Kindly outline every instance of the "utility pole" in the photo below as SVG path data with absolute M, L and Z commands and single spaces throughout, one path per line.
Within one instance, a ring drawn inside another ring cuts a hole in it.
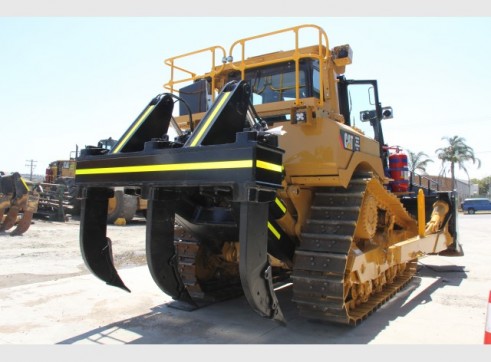
M 27 160 L 25 161 L 29 163 L 24 166 L 26 166 L 30 168 L 30 181 L 32 181 L 33 175 L 33 169 L 36 167 L 35 164 L 37 161 L 30 159 L 32 160 Z

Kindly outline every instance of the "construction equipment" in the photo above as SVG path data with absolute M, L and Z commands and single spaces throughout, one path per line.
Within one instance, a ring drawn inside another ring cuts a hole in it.
M 51 162 L 45 172 L 44 180 L 41 184 L 43 191 L 40 198 L 40 202 L 38 210 L 38 215 L 65 222 L 66 214 L 79 215 L 80 211 L 80 202 L 77 198 L 77 189 L 75 185 L 75 174 L 76 162 L 75 158 L 70 157 L 69 159 L 57 160 Z
M 75 174 L 78 152 L 78 146 L 75 151 L 71 153 L 70 159 L 52 161 L 47 168 L 43 185 L 45 193 L 41 199 L 41 211 L 49 209 L 47 212 L 56 214 L 60 207 L 74 215 L 80 215 L 80 201 L 77 197 L 77 188 L 75 184 Z M 146 211 L 146 201 L 142 198 L 139 188 L 129 186 L 127 187 L 118 187 L 114 188 L 114 196 L 110 199 L 107 216 L 107 222 L 111 224 L 116 222 L 121 225 L 129 222 L 139 213 L 144 215 Z M 89 148 L 93 147 L 109 151 L 118 142 L 110 137 L 109 138 L 100 140 L 96 146 L 85 146 Z M 60 194 L 59 190 L 61 184 L 64 188 Z M 64 199 L 60 204 L 59 195 Z
M 17 171 L 9 175 L 0 174 L 0 232 L 4 232 L 17 225 L 14 230 L 10 232 L 11 237 L 21 235 L 29 229 L 33 215 L 37 210 L 39 198 L 39 194 L 36 186 L 32 184 L 30 186 Z
M 141 195 L 141 189 L 138 187 L 127 186 L 123 187 L 114 187 L 114 196 L 109 199 L 107 222 L 111 224 L 114 223 L 121 225 L 123 225 L 132 220 L 138 214 L 146 217 L 147 202 Z M 100 140 L 97 145 L 97 148 L 101 148 L 109 151 L 116 145 L 118 141 L 110 137 L 109 138 Z
M 76 184 L 80 186 L 82 201 L 80 242 L 84 261 L 93 274 L 108 284 L 129 291 L 112 264 L 111 243 L 105 223 L 108 201 L 115 186 L 138 186 L 148 202 L 146 241 L 147 263 L 155 283 L 174 300 L 172 306 L 193 309 L 243 293 L 254 310 L 263 317 L 286 322 L 274 289 L 292 282 L 293 299 L 302 315 L 310 319 L 349 324 L 360 322 L 407 284 L 416 272 L 416 259 L 427 254 L 463 255 L 457 238 L 455 193 L 439 192 L 400 182 L 408 177 L 403 156 L 391 157 L 395 148 L 384 143 L 382 120 L 392 118 L 392 108 L 380 105 L 377 80 L 348 80 L 344 75 L 346 66 L 352 63 L 352 51 L 349 44 L 330 48 L 325 30 L 315 25 L 302 25 L 235 41 L 227 54 L 222 46 L 214 46 L 165 60 L 170 67 L 171 80 L 164 86 L 168 91 L 153 98 L 109 153 L 100 148 L 88 148 L 81 151 L 76 170 Z M 258 39 L 274 45 L 276 36 L 291 35 L 292 49 L 245 58 L 245 54 Z M 203 54 L 210 58 L 211 64 L 204 73 L 186 69 L 183 64 L 202 65 L 192 59 Z M 314 33 L 312 46 L 299 47 L 304 35 Z M 174 116 L 174 104 L 179 101 L 179 115 Z

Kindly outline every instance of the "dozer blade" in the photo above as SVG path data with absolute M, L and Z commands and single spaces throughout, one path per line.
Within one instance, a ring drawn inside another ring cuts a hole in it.
M 251 307 L 261 316 L 286 324 L 286 321 L 281 310 L 273 287 L 272 274 L 272 270 L 267 258 L 267 239 L 268 203 L 263 203 L 241 202 L 240 211 L 240 229 L 239 233 L 240 249 L 240 257 L 239 268 L 242 287 L 247 300 Z
M 83 193 L 80 224 L 80 245 L 82 256 L 86 265 L 93 274 L 108 284 L 130 292 L 122 281 L 115 268 L 113 262 L 112 249 L 111 240 L 106 236 L 107 232 L 107 222 L 108 200 L 113 194 L 113 190 L 106 188 L 86 188 Z
M 3 222 L 0 226 L 0 231 L 5 231 L 10 229 L 14 226 L 17 221 L 18 216 L 19 212 L 19 207 L 15 205 L 12 205 L 9 209 L 9 210 Z
M 160 189 L 153 189 L 150 197 L 147 202 L 146 243 L 146 248 L 147 264 L 153 279 L 160 289 L 181 303 L 186 304 L 188 309 L 193 309 L 197 308 L 191 297 L 186 289 L 179 276 L 177 256 L 174 244 L 174 234 L 176 202 L 175 197 L 173 193 L 167 193 Z

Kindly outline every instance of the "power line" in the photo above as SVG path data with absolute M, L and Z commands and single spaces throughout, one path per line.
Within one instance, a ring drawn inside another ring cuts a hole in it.
M 32 181 L 33 175 L 33 169 L 36 167 L 35 164 L 38 161 L 30 159 L 32 160 L 27 160 L 25 161 L 29 163 L 24 166 L 31 168 L 30 169 L 30 181 Z

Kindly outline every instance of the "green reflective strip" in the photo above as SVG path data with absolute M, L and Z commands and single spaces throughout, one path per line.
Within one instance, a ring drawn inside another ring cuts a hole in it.
M 190 147 L 194 147 L 201 139 L 211 123 L 216 117 L 218 112 L 220 111 L 223 106 L 225 102 L 229 97 L 231 93 L 229 92 L 227 93 L 223 93 L 221 98 L 219 102 L 210 115 L 209 115 L 204 124 L 200 129 L 198 133 L 194 138 L 190 145 Z
M 213 162 L 191 163 L 170 164 L 150 165 L 129 166 L 83 169 L 76 169 L 76 175 L 86 175 L 109 174 L 127 173 L 150 172 L 182 171 L 226 169 L 252 168 L 253 164 L 252 160 L 240 160 L 236 161 L 223 161 Z
M 118 153 L 120 150 L 126 143 L 130 137 L 131 137 L 141 124 L 148 116 L 153 110 L 155 107 L 155 105 L 152 105 L 148 107 L 147 108 L 144 112 L 138 119 L 134 125 L 130 130 L 129 132 L 111 153 Z
M 280 233 L 276 230 L 272 224 L 268 221 L 268 229 L 273 233 L 275 237 L 279 240 L 281 237 Z
M 280 208 L 283 213 L 286 213 L 286 208 L 285 206 L 279 198 L 275 198 L 275 202 L 279 208 Z
M 279 165 L 263 161 L 259 160 L 257 160 L 256 163 L 256 167 L 261 168 L 272 171 L 279 172 L 281 173 L 282 171 L 282 165 Z

